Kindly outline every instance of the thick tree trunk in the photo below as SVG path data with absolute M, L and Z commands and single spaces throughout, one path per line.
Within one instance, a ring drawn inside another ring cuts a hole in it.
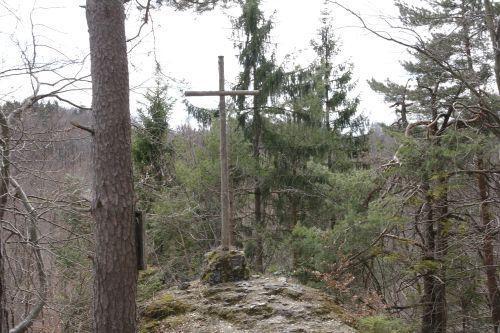
M 137 277 L 134 217 L 134 198 L 131 153 L 131 135 L 129 105 L 129 84 L 126 39 L 125 34 L 123 0 L 87 0 L 86 7 L 90 41 L 92 86 L 93 95 L 92 110 L 94 123 L 93 166 L 94 172 L 92 214 L 96 224 L 96 241 L 94 293 L 94 333 L 136 333 L 136 281 Z
M 489 210 L 488 200 L 489 198 L 487 178 L 485 174 L 481 173 L 476 174 L 480 200 L 480 217 L 482 224 L 484 234 L 482 247 L 483 257 L 483 263 L 485 268 L 486 282 L 491 311 L 492 321 L 494 325 L 494 332 L 496 333 L 500 325 L 500 292 L 497 279 L 497 270 L 494 257 L 494 246 L 495 232 L 494 227 L 492 224 L 492 217 Z M 481 157 L 479 157 L 477 163 L 478 170 L 484 170 L 484 163 Z

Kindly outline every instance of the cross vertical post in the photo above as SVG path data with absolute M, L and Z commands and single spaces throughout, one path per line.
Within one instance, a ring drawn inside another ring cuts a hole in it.
M 227 147 L 226 111 L 225 96 L 221 94 L 219 106 L 220 130 L 220 158 L 221 180 L 221 218 L 222 222 L 221 239 L 221 245 L 223 250 L 228 250 L 232 244 L 231 243 L 231 234 L 232 232 L 230 224 L 231 223 L 230 219 L 229 184 L 229 175 Z M 224 64 L 224 57 L 219 55 L 219 90 L 224 93 L 225 87 Z
M 230 208 L 229 175 L 227 141 L 227 121 L 225 96 L 238 96 L 249 95 L 256 96 L 261 92 L 257 90 L 235 90 L 225 91 L 224 56 L 219 56 L 219 91 L 185 91 L 185 97 L 216 96 L 220 97 L 219 106 L 220 132 L 220 161 L 221 183 L 221 246 L 223 250 L 229 250 L 233 244 L 234 225 L 231 223 Z

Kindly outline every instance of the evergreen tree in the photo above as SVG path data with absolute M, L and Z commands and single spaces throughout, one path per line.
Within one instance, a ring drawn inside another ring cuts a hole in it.
M 298 218 L 296 211 L 302 209 L 313 212 L 325 202 L 316 197 L 326 180 L 323 173 L 315 171 L 313 165 L 323 165 L 326 159 L 329 170 L 345 171 L 352 167 L 354 158 L 360 156 L 366 148 L 366 138 L 364 134 L 366 123 L 365 118 L 357 114 L 358 98 L 350 98 L 354 85 L 352 78 L 352 65 L 340 60 L 341 52 L 338 41 L 334 35 L 331 21 L 327 18 L 328 12 L 323 10 L 323 17 L 317 39 L 311 42 L 317 57 L 311 65 L 305 68 L 298 67 L 285 74 L 280 95 L 283 102 L 280 117 L 274 123 L 279 132 L 274 134 L 273 139 L 280 144 L 273 152 L 270 148 L 270 155 L 278 157 L 275 167 L 275 181 L 288 174 L 289 178 L 275 185 L 279 188 L 293 188 L 295 192 L 287 195 L 294 197 L 290 205 L 292 228 L 299 222 L 303 223 L 310 218 L 309 214 L 301 213 L 302 219 Z M 331 218 L 327 225 L 331 226 L 336 222 Z M 267 146 L 274 147 L 271 140 Z
M 445 332 L 450 322 L 453 301 L 448 291 L 453 282 L 448 276 L 456 276 L 461 268 L 449 259 L 461 251 L 451 229 L 459 221 L 464 209 L 458 204 L 453 204 L 452 198 L 456 195 L 452 185 L 458 181 L 453 177 L 455 170 L 477 169 L 471 162 L 471 154 L 481 165 L 481 170 L 485 169 L 481 156 L 485 147 L 482 143 L 489 136 L 487 128 L 492 118 L 491 113 L 478 114 L 474 109 L 478 105 L 491 105 L 491 101 L 478 91 L 489 89 L 489 79 L 492 75 L 491 65 L 482 61 L 488 52 L 484 37 L 480 32 L 484 30 L 483 21 L 476 19 L 482 16 L 482 3 L 474 0 L 428 1 L 425 6 L 413 6 L 399 1 L 400 19 L 406 29 L 413 31 L 424 28 L 430 33 L 428 39 L 420 39 L 411 54 L 415 60 L 403 62 L 403 66 L 411 78 L 404 86 L 390 81 L 383 83 L 372 80 L 370 84 L 373 89 L 384 94 L 387 101 L 398 107 L 397 112 L 400 117 L 398 123 L 405 132 L 405 138 L 393 162 L 403 165 L 397 171 L 405 179 L 420 182 L 422 205 L 415 207 L 416 227 L 423 229 L 422 262 L 427 266 L 422 275 L 424 287 L 422 297 L 422 332 Z M 495 273 L 487 270 L 487 286 L 495 331 L 499 323 L 499 293 Z M 493 267 L 492 241 L 487 230 L 483 245 L 483 258 L 486 267 Z M 483 201 L 488 195 L 481 190 L 484 180 L 480 173 L 478 179 L 479 192 L 483 194 L 479 205 L 480 215 L 488 214 L 488 205 Z M 479 150 L 470 148 L 477 145 L 484 146 Z M 467 256 L 475 255 L 466 251 Z M 483 225 L 487 226 L 489 222 L 484 221 Z
M 255 251 L 254 255 L 255 269 L 260 272 L 264 271 L 263 254 L 263 241 L 262 237 L 265 227 L 265 214 L 266 200 L 269 194 L 263 190 L 262 163 L 262 153 L 263 147 L 262 138 L 266 125 L 266 107 L 270 98 L 279 86 L 280 72 L 274 62 L 274 56 L 269 48 L 270 42 L 270 34 L 272 27 L 272 21 L 265 18 L 264 14 L 260 8 L 260 0 L 247 0 L 241 2 L 242 13 L 233 23 L 236 34 L 242 41 L 236 45 L 240 52 L 239 57 L 239 62 L 242 67 L 242 71 L 239 77 L 237 89 L 247 90 L 251 87 L 255 90 L 261 90 L 260 94 L 254 97 L 252 106 L 246 105 L 246 96 L 241 96 L 237 99 L 239 121 L 247 136 L 252 141 L 254 164 L 255 162 L 254 189 L 254 211 L 255 225 L 254 229 Z
M 172 106 L 172 102 L 168 96 L 168 88 L 158 77 L 155 82 L 155 87 L 147 91 L 145 98 L 148 104 L 145 110 L 139 109 L 139 123 L 135 130 L 132 151 L 132 155 L 136 166 L 140 174 L 153 177 L 159 185 L 167 183 L 173 179 L 171 174 L 173 151 L 168 137 L 169 131 L 169 125 L 168 123 Z
M 363 149 L 359 149 L 363 145 L 366 123 L 366 119 L 358 114 L 359 99 L 350 97 L 355 86 L 353 79 L 353 67 L 351 63 L 339 59 L 341 55 L 340 43 L 333 32 L 332 22 L 330 18 L 331 13 L 325 8 L 322 11 L 322 21 L 316 39 L 311 41 L 313 48 L 316 53 L 317 58 L 314 64 L 314 71 L 321 77 L 320 86 L 317 93 L 321 99 L 324 111 L 324 122 L 327 129 L 335 132 L 341 139 L 335 153 L 344 153 L 347 159 L 351 159 L 357 155 Z M 331 169 L 334 163 L 331 152 L 328 156 L 328 165 Z M 334 157 L 339 163 L 339 167 L 342 160 L 339 155 Z

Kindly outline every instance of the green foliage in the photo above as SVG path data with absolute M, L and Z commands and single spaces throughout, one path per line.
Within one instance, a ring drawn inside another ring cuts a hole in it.
M 218 123 L 210 127 L 200 130 L 185 128 L 171 139 L 171 147 L 175 152 L 171 174 L 175 182 L 151 191 L 151 187 L 144 187 L 139 183 L 138 187 L 146 192 L 148 200 L 151 200 L 147 217 L 147 236 L 153 262 L 164 268 L 166 281 L 175 281 L 193 278 L 199 276 L 204 253 L 218 244 L 220 225 L 220 196 L 219 131 Z M 237 128 L 234 119 L 230 119 L 230 127 L 236 129 L 230 131 L 228 137 L 230 150 L 231 180 L 236 186 L 240 180 L 256 173 L 250 151 L 250 145 L 245 139 L 242 131 Z M 237 198 L 233 204 L 237 207 L 247 204 L 247 201 Z M 140 205 L 145 205 L 143 199 Z
M 367 198 L 367 189 L 376 187 L 376 180 L 372 172 L 364 170 L 355 170 L 343 173 L 331 173 L 324 169 L 328 176 L 328 181 L 324 186 L 325 195 L 329 200 L 322 201 L 322 205 L 314 213 L 309 211 L 310 217 L 305 219 L 303 223 L 295 226 L 290 239 L 290 246 L 292 250 L 294 261 L 294 269 L 303 282 L 310 280 L 314 282 L 318 279 L 312 273 L 316 272 L 323 273 L 329 272 L 332 266 L 340 263 L 339 261 L 351 253 L 366 250 L 367 246 L 384 228 L 401 221 L 387 209 L 387 201 L 380 210 L 374 203 L 369 209 L 365 202 Z
M 184 103 L 186 107 L 187 113 L 195 119 L 200 124 L 205 128 L 206 128 L 211 125 L 214 120 L 214 118 L 218 118 L 219 114 L 219 110 L 214 110 L 203 108 L 197 107 L 187 101 L 184 102 Z
M 132 146 L 132 155 L 134 163 L 140 174 L 150 175 L 155 178 L 158 182 L 166 182 L 171 177 L 169 168 L 171 168 L 170 162 L 173 152 L 171 145 L 168 139 L 168 121 L 172 107 L 172 102 L 167 95 L 167 86 L 163 85 L 160 79 L 157 79 L 155 88 L 148 90 L 145 97 L 148 104 L 146 110 L 138 110 L 140 122 L 134 132 Z
M 414 328 L 407 325 L 401 320 L 396 318 L 391 318 L 384 316 L 372 316 L 361 319 L 358 324 L 362 332 L 369 333 L 409 333 L 414 332 Z
M 197 239 L 206 239 L 208 235 L 204 233 L 210 226 L 214 227 L 214 221 L 209 221 L 196 215 L 201 213 L 194 198 L 186 194 L 181 186 L 170 188 L 166 188 L 157 193 L 157 199 L 153 204 L 147 220 L 147 232 L 149 244 L 156 263 L 165 268 L 166 274 L 165 278 L 169 281 L 176 281 L 193 277 L 201 265 L 203 252 L 211 246 L 209 240 L 203 241 L 197 241 Z
M 148 267 L 148 269 L 139 273 L 137 288 L 137 298 L 138 302 L 144 302 L 150 300 L 155 297 L 158 292 L 165 288 L 164 281 L 164 272 L 156 267 Z
M 294 259 L 294 267 L 296 271 L 295 273 L 300 277 L 302 282 L 306 282 L 306 277 L 312 277 L 311 273 L 317 271 L 325 271 L 328 267 L 335 259 L 335 253 L 329 245 L 333 245 L 331 231 L 324 231 L 315 227 L 306 227 L 299 224 L 293 230 L 291 237 L 291 247 Z

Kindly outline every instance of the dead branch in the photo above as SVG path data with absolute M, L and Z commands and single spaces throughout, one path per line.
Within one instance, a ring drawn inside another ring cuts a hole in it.
M 96 134 L 95 133 L 93 129 L 89 127 L 85 126 L 73 121 L 70 121 L 70 124 L 75 127 L 82 130 L 89 132 L 92 135 Z
M 16 196 L 20 199 L 28 213 L 29 219 L 29 240 L 33 248 L 36 260 L 36 264 L 40 288 L 38 294 L 39 300 L 32 310 L 28 313 L 26 317 L 10 330 L 9 333 L 19 333 L 26 332 L 41 312 L 45 304 L 47 295 L 47 279 L 40 247 L 38 243 L 38 234 L 37 227 L 38 213 L 29 200 L 25 192 L 15 179 L 11 177 L 10 182 L 16 190 Z

